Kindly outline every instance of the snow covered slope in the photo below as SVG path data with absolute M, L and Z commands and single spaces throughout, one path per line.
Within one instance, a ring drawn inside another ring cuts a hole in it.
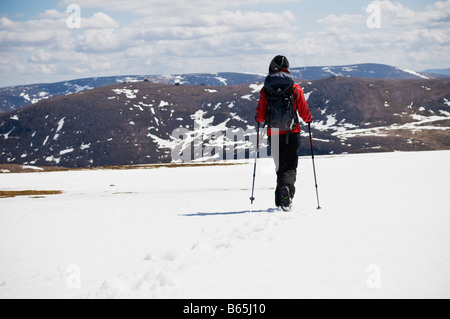
M 0 298 L 231 298 L 313 298 L 317 297 L 406 298 L 450 298 L 450 202 L 448 194 L 450 151 L 416 153 L 389 153 L 317 157 L 317 163 L 322 210 L 317 212 L 310 158 L 301 158 L 297 196 L 292 214 L 281 213 L 273 208 L 274 177 L 271 159 L 261 160 L 257 177 L 256 202 L 252 208 L 249 203 L 252 165 L 169 168 L 142 170 L 106 170 L 16 174 L 1 175 L 0 190 L 62 190 L 65 194 L 38 198 L 17 197 L 0 199 Z

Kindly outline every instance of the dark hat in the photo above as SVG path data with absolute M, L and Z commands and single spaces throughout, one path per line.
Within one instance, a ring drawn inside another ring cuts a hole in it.
M 270 64 L 269 71 L 270 75 L 271 74 L 279 72 L 283 69 L 288 69 L 290 66 L 288 59 L 284 56 L 279 55 L 275 57 Z

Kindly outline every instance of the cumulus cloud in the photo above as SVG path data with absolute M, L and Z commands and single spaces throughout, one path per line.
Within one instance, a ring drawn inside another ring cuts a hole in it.
M 105 29 L 97 30 L 88 30 L 78 37 L 76 41 L 75 49 L 77 52 L 94 53 L 108 53 L 115 52 L 123 50 L 123 41 L 120 37 L 118 32 L 110 27 Z
M 318 20 L 318 24 L 319 23 L 323 25 L 333 25 L 331 26 L 339 25 L 352 26 L 361 25 L 366 21 L 366 17 L 365 16 L 361 14 L 355 15 L 346 14 L 339 16 L 332 14 L 324 18 Z
M 62 12 L 54 9 L 49 9 L 51 10 L 46 10 L 44 13 L 40 13 L 38 16 L 43 19 L 64 19 L 67 17 L 66 12 Z
M 6 17 L 0 17 L 0 30 L 3 29 L 11 28 L 13 25 L 14 24 L 12 20 L 11 20 Z
M 432 5 L 429 5 L 425 11 L 415 11 L 410 9 L 401 3 L 399 2 L 393 2 L 385 0 L 377 0 L 372 2 L 374 4 L 380 7 L 381 10 L 384 27 L 389 28 L 411 28 L 424 27 L 428 28 L 434 26 L 432 25 L 438 26 L 442 23 L 450 23 L 450 1 L 440 2 L 436 2 Z
M 317 30 L 303 33 L 301 26 L 302 15 L 296 16 L 289 11 L 242 10 L 242 5 L 279 4 L 279 0 L 230 0 L 226 1 L 194 0 L 163 1 L 157 0 L 76 0 L 81 9 L 81 28 L 69 29 L 66 24 L 69 13 L 65 9 L 73 0 L 62 0 L 60 4 L 60 10 L 48 10 L 27 21 L 16 21 L 10 17 L 0 17 L 0 56 L 10 63 L 0 62 L 0 71 L 15 74 L 17 81 L 31 83 L 39 73 L 52 75 L 39 80 L 57 81 L 80 77 L 109 75 L 230 71 L 264 72 L 270 59 L 276 54 L 283 53 L 289 56 L 293 65 L 322 65 L 373 62 L 387 63 L 411 68 L 448 67 L 436 64 L 449 59 L 450 0 L 436 2 L 422 11 L 414 11 L 398 2 L 378 0 L 371 3 L 380 7 L 382 24 L 380 29 L 369 29 L 366 24 L 368 14 L 365 7 L 360 7 L 360 13 L 327 15 L 317 20 Z M 125 23 L 115 20 L 123 12 L 129 12 L 133 20 Z M 299 0 L 286 0 L 282 2 L 299 2 Z
M 0 44 L 1 50 L 14 50 L 26 48 L 33 46 L 39 46 L 50 45 L 61 42 L 68 30 L 64 30 L 64 25 L 53 20 L 32 20 L 24 22 L 14 22 L 10 20 L 6 22 L 6 26 L 3 24 L 0 28 Z
M 4 31 L 0 31 L 0 50 L 20 50 L 28 55 L 26 62 L 32 64 L 34 68 L 40 67 L 47 74 L 51 73 L 76 72 L 65 76 L 72 78 L 77 77 L 79 73 L 89 69 L 89 73 L 82 76 L 95 76 L 97 71 L 108 71 L 108 75 L 130 73 L 169 73 L 238 70 L 249 71 L 247 62 L 259 55 L 272 51 L 290 38 L 289 30 L 293 29 L 294 15 L 287 11 L 279 13 L 271 12 L 233 11 L 225 10 L 206 13 L 203 7 L 202 13 L 193 15 L 161 15 L 139 16 L 129 24 L 121 25 L 105 12 L 99 12 L 87 17 L 82 16 L 80 29 L 69 29 L 65 23 L 69 14 L 49 10 L 40 15 L 40 19 L 23 22 L 15 22 L 5 18 L 0 21 Z M 123 6 L 124 1 L 111 1 L 110 6 L 119 9 Z M 138 2 L 132 1 L 126 5 L 132 8 Z M 90 5 L 102 2 L 93 0 L 85 3 Z M 207 1 L 207 7 L 212 8 L 211 1 Z M 108 64 L 112 69 L 107 70 Z
M 115 29 L 119 28 L 120 24 L 117 22 L 115 20 L 105 13 L 101 12 L 96 12 L 92 17 L 88 18 L 81 18 L 81 24 L 82 28 L 87 29 L 111 29 L 109 28 Z
M 303 58 L 309 61 L 324 61 L 323 57 L 328 57 L 328 64 L 342 64 L 362 62 L 376 62 L 403 66 L 415 69 L 419 71 L 431 67 L 430 63 L 439 68 L 444 68 L 449 61 L 450 43 L 450 1 L 441 1 L 429 6 L 423 11 L 415 11 L 398 2 L 384 1 L 375 1 L 371 2 L 380 9 L 381 29 L 369 29 L 366 23 L 370 14 L 365 14 L 365 8 L 362 9 L 363 14 L 351 15 L 347 14 L 341 15 L 329 15 L 317 21 L 326 28 L 318 32 L 308 33 L 300 42 L 304 49 L 305 54 Z

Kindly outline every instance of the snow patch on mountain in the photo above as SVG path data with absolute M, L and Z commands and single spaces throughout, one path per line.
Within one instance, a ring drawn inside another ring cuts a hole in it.
M 53 138 L 54 141 L 57 141 L 58 140 L 60 135 L 59 133 L 62 129 L 64 125 L 65 119 L 65 117 L 63 118 L 58 122 L 58 126 L 56 130 L 56 132 Z
M 168 102 L 164 101 L 160 101 L 160 103 L 158 107 L 161 108 L 166 107 L 164 106 L 168 106 L 171 104 Z
M 45 160 L 48 162 L 54 162 L 55 164 L 59 164 L 61 160 L 60 158 L 52 156 L 49 156 L 48 158 L 47 156 Z
M 81 147 L 80 145 L 80 150 L 85 150 L 90 148 L 91 147 L 91 143 L 87 144 L 82 143 Z
M 58 126 L 56 130 L 56 134 L 57 133 L 63 128 L 65 120 L 65 117 L 63 118 L 58 122 Z
M 75 150 L 72 148 L 68 148 L 70 149 L 63 150 L 59 152 L 59 155 L 65 155 L 73 152 Z
M 232 120 L 242 122 L 246 124 L 249 122 L 235 113 L 230 113 L 230 117 L 224 121 L 214 124 L 215 120 L 215 116 L 208 117 L 206 111 L 200 110 L 190 116 L 194 123 L 194 127 L 190 129 L 180 128 L 167 138 L 162 138 L 150 132 L 146 135 L 151 138 L 157 144 L 160 149 L 172 152 L 175 158 L 172 157 L 172 161 L 177 162 L 183 153 L 187 161 L 193 160 L 201 162 L 222 160 L 227 147 L 231 147 L 231 149 L 242 150 L 253 148 L 254 138 L 249 135 L 255 133 L 251 129 L 246 136 L 242 129 L 236 129 L 227 125 Z M 235 142 L 235 134 L 243 135 Z M 192 153 L 192 147 L 194 152 Z
M 415 114 L 409 116 L 415 121 L 404 124 L 395 124 L 388 126 L 382 127 L 378 127 L 363 129 L 355 129 L 347 130 L 342 128 L 330 127 L 327 129 L 334 129 L 337 131 L 331 134 L 332 136 L 336 136 L 343 140 L 359 136 L 374 136 L 385 137 L 389 135 L 389 131 L 402 130 L 409 130 L 413 134 L 418 131 L 429 130 L 435 130 L 450 131 L 450 127 L 444 126 L 424 125 L 427 124 L 434 123 L 440 121 L 448 121 L 450 118 L 450 112 L 440 113 L 445 116 L 426 116 Z
M 17 128 L 15 127 L 13 127 L 10 131 L 4 134 L 3 135 L 4 139 L 6 140 L 8 139 L 10 134 Z
M 227 82 L 228 80 L 227 79 L 223 77 L 218 76 L 216 77 L 215 78 L 215 79 L 222 83 L 225 87 L 226 86 L 228 85 Z
M 343 76 L 339 73 L 336 73 L 332 71 L 330 67 L 323 67 L 322 69 L 324 72 L 329 73 L 334 76 Z
M 124 88 L 125 89 L 113 89 L 112 91 L 119 95 L 121 94 L 125 94 L 128 99 L 135 99 L 137 98 L 136 94 L 140 91 L 138 90 L 132 90 Z
M 259 93 L 262 89 L 264 87 L 264 83 L 257 83 L 255 84 L 251 84 L 250 83 L 249 88 L 252 89 L 252 94 L 257 93 Z
M 450 107 L 450 101 L 448 99 L 444 98 L 444 104 L 449 107 Z
M 313 91 L 305 93 L 304 94 L 305 100 L 308 101 L 310 97 L 313 92 Z
M 23 93 L 20 93 L 20 97 L 24 98 L 24 100 L 29 101 L 31 101 L 28 93 L 27 95 L 25 92 L 21 92 Z
M 82 92 L 88 90 L 94 89 L 95 88 L 89 85 L 86 85 L 82 86 L 75 84 L 73 87 L 73 93 L 77 93 Z
M 252 101 L 253 99 L 253 95 L 251 94 L 247 95 L 245 95 L 241 97 L 241 99 L 245 99 L 249 101 Z
M 163 149 L 167 149 L 174 150 L 177 145 L 177 140 L 166 140 L 159 137 L 153 134 L 149 133 L 148 132 L 148 137 L 152 138 L 152 139 L 158 146 L 158 148 Z
M 408 73 L 417 77 L 424 79 L 429 79 L 429 78 L 417 72 L 406 69 L 407 68 L 396 67 L 396 69 L 406 73 Z

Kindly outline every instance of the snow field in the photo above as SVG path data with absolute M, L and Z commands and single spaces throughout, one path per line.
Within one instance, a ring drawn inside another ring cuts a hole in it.
M 301 157 L 293 211 L 287 214 L 273 208 L 275 177 L 271 159 L 260 160 L 256 183 L 255 204 L 251 207 L 250 202 L 253 161 L 243 165 L 114 171 L 110 170 L 19 174 L 3 174 L 0 180 L 1 190 L 62 190 L 65 194 L 38 199 L 23 197 L 0 199 L 0 298 L 423 298 L 450 298 L 450 235 L 448 231 L 450 224 L 448 189 L 450 151 L 437 152 L 373 154 L 317 157 L 316 162 L 322 211 L 317 211 L 311 157 Z

